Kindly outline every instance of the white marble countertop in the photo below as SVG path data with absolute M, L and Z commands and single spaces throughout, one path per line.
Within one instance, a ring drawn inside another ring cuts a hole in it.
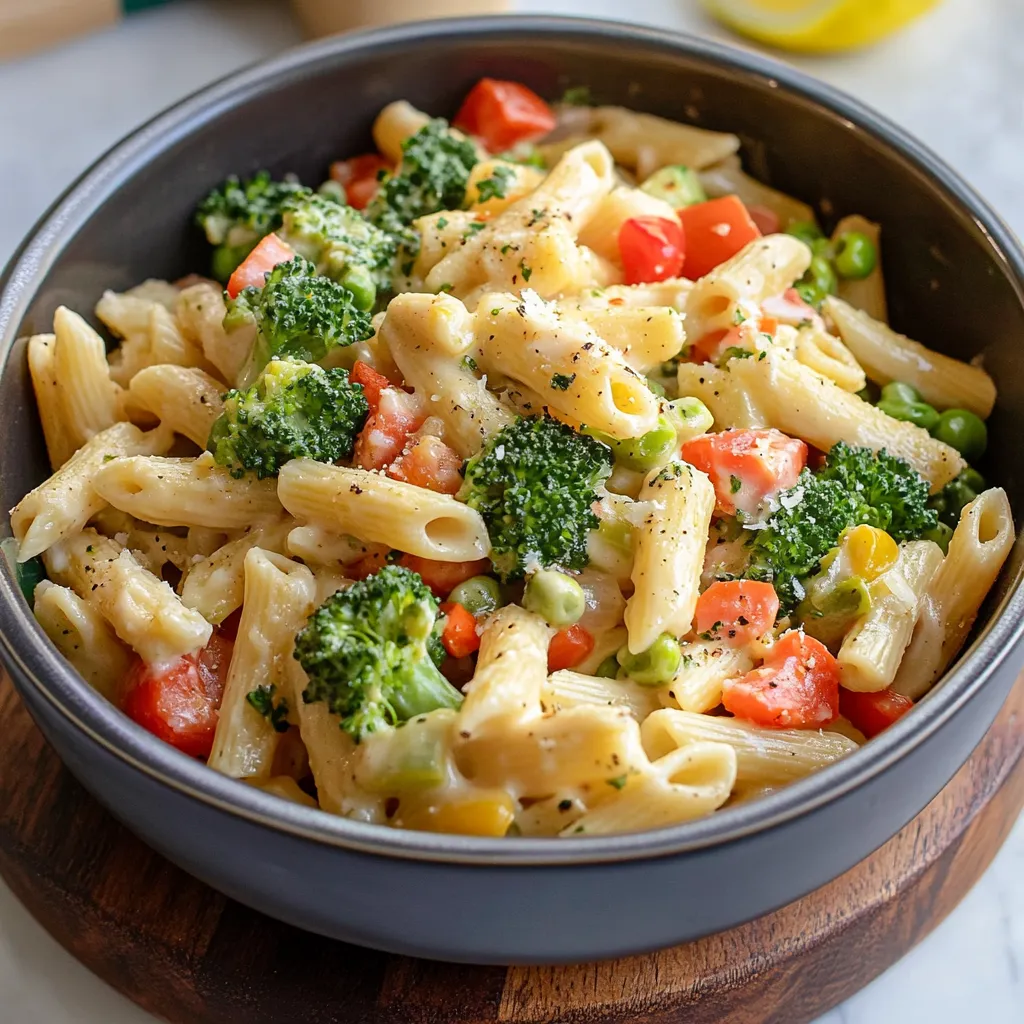
M 218 76 L 298 41 L 298 33 L 283 3 L 186 0 L 139 15 L 118 27 L 39 56 L 0 66 L 0 261 L 6 260 L 23 234 L 58 192 L 111 143 L 166 105 Z M 1024 7 L 1019 0 L 947 0 L 936 12 L 896 38 L 868 52 L 829 58 L 798 59 L 799 65 L 876 106 L 930 144 L 985 195 L 1018 233 L 1024 235 L 1024 196 L 1019 183 L 1024 166 Z M 866 989 L 821 1019 L 817 1024 L 960 1024 L 965 1020 L 994 1024 L 1021 1024 L 1024 1011 L 1024 819 L 980 883 L 946 921 L 909 956 Z M 0 882 L 0 1019 L 6 1024 L 144 1024 L 154 1019 L 113 992 L 58 948 Z M 632 0 L 628 5 L 602 0 L 512 0 L 519 10 L 633 18 L 638 22 L 726 36 L 697 10 L 694 0 Z

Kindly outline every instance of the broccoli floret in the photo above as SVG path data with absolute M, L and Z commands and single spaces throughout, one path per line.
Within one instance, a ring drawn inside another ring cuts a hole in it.
M 292 458 L 309 458 L 324 462 L 331 462 L 350 455 L 357 435 L 368 415 L 369 408 L 362 386 L 351 382 L 345 369 L 328 369 L 295 360 L 272 360 L 253 385 L 247 389 L 229 391 L 225 397 L 223 414 L 215 421 L 207 445 L 218 464 L 230 468 L 232 476 L 239 478 L 252 471 L 260 479 L 277 475 L 281 466 Z
M 365 219 L 360 212 L 331 198 L 316 193 L 301 197 L 295 196 L 285 204 L 280 234 L 298 253 L 317 265 L 318 270 L 350 290 L 359 309 L 373 309 L 377 291 L 389 291 L 398 244 L 395 239 Z
M 397 172 L 383 182 L 376 196 L 365 212 L 370 221 L 402 242 L 411 258 L 419 250 L 419 237 L 409 226 L 418 218 L 443 210 L 460 208 L 463 204 L 470 172 L 477 162 L 476 150 L 471 142 L 454 134 L 445 120 L 439 118 L 431 120 L 402 144 L 403 156 Z
M 302 698 L 308 703 L 322 701 L 341 718 L 341 727 L 358 741 L 365 736 L 440 708 L 459 708 L 463 697 L 437 669 L 444 652 L 435 632 L 439 604 L 418 574 L 400 566 L 388 565 L 375 574 L 330 597 L 311 616 L 296 638 L 294 655 L 310 678 Z
M 491 560 L 504 581 L 521 579 L 532 567 L 582 569 L 588 564 L 587 535 L 600 524 L 591 506 L 598 500 L 597 490 L 610 475 L 612 463 L 609 447 L 548 416 L 541 418 L 521 418 L 491 437 L 483 450 L 467 463 L 461 498 L 484 517 L 492 547 Z
M 256 326 L 256 337 L 240 382 L 244 388 L 250 385 L 273 357 L 291 357 L 310 362 L 320 361 L 334 348 L 347 346 L 370 338 L 373 332 L 369 312 L 357 308 L 351 292 L 327 277 L 317 276 L 315 267 L 301 256 L 272 268 L 262 288 L 248 287 L 229 303 L 223 326 L 230 332 L 250 323 Z
M 865 523 L 885 530 L 898 542 L 918 538 L 936 526 L 937 513 L 928 507 L 929 485 L 908 463 L 881 450 L 876 456 L 869 448 L 854 448 L 840 441 L 828 453 L 823 468 L 816 473 L 804 469 L 795 487 L 778 496 L 778 507 L 763 528 L 751 532 L 749 566 L 743 574 L 749 578 L 773 581 L 784 613 L 792 610 L 804 594 L 800 581 L 817 572 L 822 557 L 838 543 L 841 533 L 849 527 Z
M 262 171 L 244 182 L 234 175 L 211 191 L 199 205 L 195 215 L 196 222 L 203 230 L 210 244 L 216 246 L 213 258 L 213 274 L 219 280 L 224 282 L 260 239 L 281 226 L 286 204 L 291 200 L 310 195 L 311 190 L 293 181 L 273 181 L 267 171 Z

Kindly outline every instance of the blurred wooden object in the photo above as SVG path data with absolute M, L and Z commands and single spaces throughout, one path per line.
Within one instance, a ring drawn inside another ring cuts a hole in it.
M 295 12 L 308 34 L 315 36 L 324 36 L 352 29 L 422 19 L 461 15 L 500 13 L 509 10 L 510 0 L 292 0 Z
M 122 10 L 120 0 L 0 0 L 0 59 L 31 52 L 113 23 L 120 19 Z

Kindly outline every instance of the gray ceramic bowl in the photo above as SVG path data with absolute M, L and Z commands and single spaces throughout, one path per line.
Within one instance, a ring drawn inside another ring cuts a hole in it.
M 741 134 L 748 166 L 767 181 L 823 207 L 824 219 L 859 211 L 885 224 L 885 261 L 894 322 L 938 348 L 966 358 L 982 353 L 1000 388 L 987 471 L 1024 508 L 1020 457 L 1011 439 L 1024 433 L 1024 385 L 1018 340 L 1024 336 L 1024 255 L 997 217 L 943 163 L 885 119 L 779 63 L 697 39 L 606 23 L 540 18 L 504 18 L 415 25 L 318 42 L 227 78 L 156 118 L 102 158 L 52 207 L 5 271 L 0 300 L 0 424 L 5 445 L 0 472 L 0 507 L 9 508 L 47 473 L 20 336 L 48 329 L 58 303 L 88 312 L 103 289 L 204 269 L 205 252 L 189 221 L 196 200 L 227 174 L 266 167 L 317 181 L 331 159 L 367 149 L 372 116 L 387 102 L 403 96 L 434 113 L 448 114 L 482 74 L 523 80 L 543 95 L 558 96 L 566 85 L 590 85 L 595 98 Z M 985 607 L 972 643 L 939 687 L 895 727 L 846 760 L 770 798 L 655 833 L 575 840 L 491 840 L 397 831 L 350 822 L 284 802 L 216 774 L 151 737 L 90 690 L 67 666 L 37 628 L 5 565 L 0 571 L 0 653 L 31 713 L 73 773 L 120 819 L 158 850 L 216 888 L 269 914 L 329 936 L 404 953 L 483 963 L 570 961 L 632 953 L 712 933 L 787 903 L 839 875 L 899 830 L 946 784 L 989 726 L 1020 668 L 1023 595 L 1019 592 L 1020 544 Z

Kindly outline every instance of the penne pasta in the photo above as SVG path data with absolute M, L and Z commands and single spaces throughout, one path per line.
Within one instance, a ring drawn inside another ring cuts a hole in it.
M 52 469 L 57 470 L 75 453 L 75 445 L 66 422 L 65 404 L 56 374 L 54 356 L 57 338 L 51 334 L 41 334 L 30 337 L 27 346 L 29 367 L 37 408 Z
M 221 396 L 226 388 L 216 379 L 198 367 L 161 364 L 147 367 L 134 374 L 128 387 L 127 400 L 133 406 L 153 414 L 160 422 L 171 430 L 188 438 L 201 448 L 205 448 L 213 425 L 223 409 Z

